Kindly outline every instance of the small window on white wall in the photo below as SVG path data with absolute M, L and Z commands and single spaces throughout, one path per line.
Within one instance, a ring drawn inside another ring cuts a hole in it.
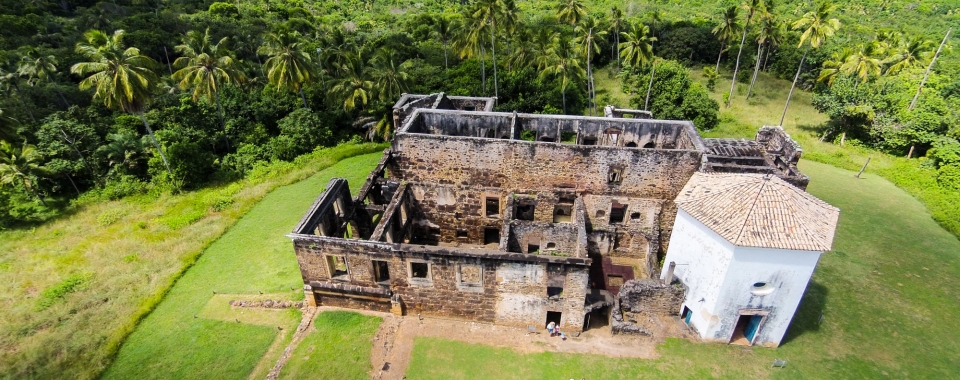
M 761 296 L 770 294 L 776 289 L 773 285 L 767 282 L 755 282 L 751 287 L 751 293 L 754 295 Z

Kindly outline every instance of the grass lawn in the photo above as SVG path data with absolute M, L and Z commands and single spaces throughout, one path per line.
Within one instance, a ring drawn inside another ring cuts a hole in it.
M 960 364 L 960 343 L 957 339 L 956 320 L 960 314 L 960 241 L 936 224 L 918 201 L 889 182 L 875 175 L 865 175 L 863 180 L 854 179 L 853 172 L 805 160 L 800 168 L 812 178 L 809 192 L 842 209 L 833 252 L 824 255 L 782 346 L 772 349 L 696 343 L 673 339 L 658 347 L 661 358 L 654 360 L 625 359 L 551 353 L 521 354 L 509 349 L 488 347 L 430 338 L 417 338 L 407 377 L 411 379 L 453 379 L 602 378 L 613 379 L 652 376 L 675 378 L 725 377 L 730 378 L 876 378 L 955 378 Z M 770 369 L 773 359 L 785 359 L 789 363 L 785 369 Z M 822 311 L 823 323 L 818 323 Z
M 386 146 L 374 144 L 346 144 L 303 157 L 296 163 L 277 163 L 255 170 L 247 179 L 230 184 L 177 194 L 143 194 L 119 200 L 78 206 L 62 217 L 35 228 L 0 231 L 0 282 L 6 286 L 0 297 L 0 378 L 56 378 L 66 373 L 75 378 L 95 378 L 110 364 L 120 344 L 134 329 L 139 321 L 154 308 L 181 274 L 195 262 L 200 253 L 274 188 L 306 178 L 346 157 L 382 151 Z M 269 341 L 274 334 L 266 328 L 260 339 Z M 304 195 L 310 199 L 315 196 L 318 189 Z
M 371 368 L 370 359 L 373 338 L 377 331 L 381 322 L 381 318 L 342 311 L 320 312 L 314 320 L 316 331 L 312 332 L 300 342 L 280 374 L 280 379 L 303 379 L 307 378 L 328 379 L 368 379 L 368 373 Z
M 258 297 L 260 292 L 290 299 L 303 299 L 302 281 L 289 239 L 285 237 L 332 177 L 343 177 L 349 180 L 354 192 L 358 191 L 366 177 L 380 159 L 380 152 L 347 159 L 304 180 L 292 185 L 281 187 L 270 193 L 231 228 L 206 249 L 195 265 L 181 278 L 152 313 L 144 319 L 123 345 L 116 360 L 103 376 L 107 379 L 194 378 L 240 379 L 248 377 L 278 335 L 278 326 L 291 333 L 301 319 L 299 310 L 259 311 L 262 315 L 242 315 L 210 300 L 215 299 L 226 303 L 228 297 L 215 297 L 213 292 Z

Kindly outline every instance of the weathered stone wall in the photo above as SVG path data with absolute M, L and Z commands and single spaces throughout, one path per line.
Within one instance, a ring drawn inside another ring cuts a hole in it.
M 614 334 L 635 334 L 650 335 L 651 331 L 659 327 L 658 316 L 673 316 L 677 314 L 685 295 L 683 287 L 679 284 L 671 285 L 664 284 L 658 280 L 650 279 L 627 281 L 620 289 L 611 316 L 611 327 Z
M 637 149 L 543 143 L 514 140 L 499 140 L 398 133 L 393 142 L 394 159 L 389 166 L 391 176 L 401 181 L 484 187 L 496 187 L 512 192 L 567 189 L 595 194 L 607 194 L 658 199 L 674 199 L 700 165 L 701 151 Z M 615 182 L 610 180 L 612 171 L 621 171 L 621 178 Z M 462 154 L 469 151 L 483 154 Z
M 390 244 L 335 238 L 294 235 L 294 245 L 305 284 L 314 284 L 313 288 L 318 304 L 386 311 L 390 310 L 389 298 L 382 291 L 399 296 L 405 311 L 410 314 L 419 313 L 523 326 L 540 324 L 545 320 L 547 311 L 560 311 L 569 325 L 567 330 L 578 331 L 582 328 L 584 299 L 587 288 L 587 271 L 590 260 L 503 254 L 496 251 L 458 250 L 400 244 Z M 547 300 L 547 276 L 542 275 L 548 266 L 561 267 L 565 277 L 563 297 Z M 326 257 L 331 255 L 345 258 L 348 274 L 331 279 Z M 376 282 L 373 259 L 386 262 L 390 277 L 388 281 Z M 414 278 L 410 263 L 426 263 L 429 269 L 426 278 Z M 348 284 L 353 291 L 336 293 L 333 285 L 323 289 L 319 285 L 332 282 Z M 519 274 L 509 268 L 534 268 Z M 357 288 L 375 289 L 365 292 Z
M 463 186 L 450 186 L 416 183 L 410 184 L 411 204 L 416 211 L 415 220 L 412 225 L 412 235 L 424 238 L 414 240 L 428 240 L 429 235 L 439 234 L 439 242 L 448 243 L 461 243 L 477 245 L 484 244 L 485 229 L 492 228 L 500 230 L 502 226 L 507 194 L 500 189 Z M 488 197 L 497 199 L 497 210 L 490 210 L 492 216 L 488 216 L 486 201 Z
M 579 249 L 578 235 L 579 229 L 574 223 L 549 223 L 530 221 L 520 221 L 516 220 L 509 223 L 510 235 L 508 243 L 508 251 L 533 254 L 528 248 L 532 245 L 538 246 L 538 254 L 576 257 Z

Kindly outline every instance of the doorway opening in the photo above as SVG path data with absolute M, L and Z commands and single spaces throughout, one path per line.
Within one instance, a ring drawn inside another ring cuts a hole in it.
M 495 244 L 499 245 L 500 241 L 500 228 L 484 228 L 484 245 Z
M 690 309 L 685 306 L 684 306 L 681 314 L 681 318 L 683 319 L 685 323 L 689 325 L 691 321 L 692 313 Z
M 562 312 L 547 311 L 546 320 L 544 326 L 548 325 L 550 322 L 554 322 L 556 326 L 560 326 L 561 319 L 562 317 Z
M 740 315 L 735 326 L 734 331 L 731 337 L 730 344 L 750 346 L 752 345 L 758 331 L 764 315 Z

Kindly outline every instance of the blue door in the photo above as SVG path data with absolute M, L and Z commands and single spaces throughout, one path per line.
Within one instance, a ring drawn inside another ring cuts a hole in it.
M 748 341 L 752 343 L 755 335 L 759 327 L 762 317 L 761 315 L 752 315 L 749 319 L 744 329 L 744 335 Z
M 685 307 L 684 308 L 684 319 L 686 324 L 690 324 L 692 313 L 693 312 L 689 309 Z

